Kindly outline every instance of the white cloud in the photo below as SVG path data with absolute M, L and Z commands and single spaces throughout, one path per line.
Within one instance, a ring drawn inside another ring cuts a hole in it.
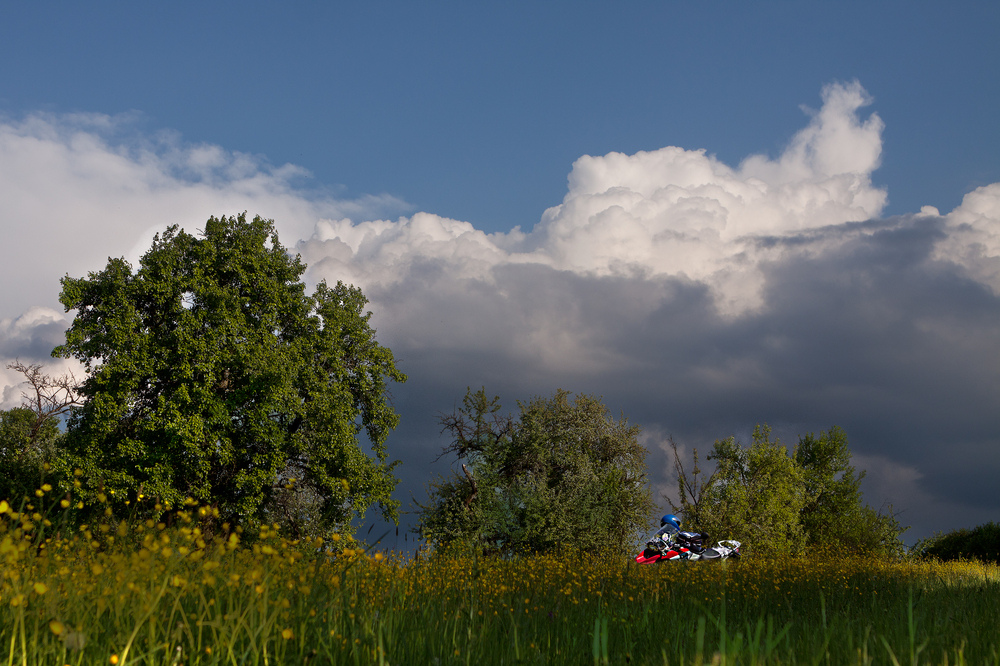
M 994 294 L 1000 296 L 1000 183 L 977 188 L 964 197 L 961 205 L 946 216 L 948 234 L 937 245 L 935 257 L 964 267 L 967 276 L 988 286 Z M 933 216 L 937 211 L 928 211 Z
M 286 243 L 309 234 L 321 217 L 376 215 L 404 209 L 405 204 L 389 196 L 371 196 L 349 201 L 309 195 L 295 185 L 309 174 L 293 165 L 273 167 L 258 157 L 210 145 L 187 145 L 174 134 L 164 132 L 150 139 L 136 132 L 136 119 L 128 115 L 115 117 L 97 114 L 53 115 L 35 114 L 18 121 L 0 121 L 0 227 L 4 231 L 0 249 L 0 280 L 9 287 L 0 306 L 0 316 L 13 316 L 38 303 L 57 307 L 58 281 L 63 274 L 80 275 L 103 267 L 109 255 L 137 260 L 155 233 L 174 223 L 195 231 L 211 215 L 235 214 L 244 210 L 275 219 Z
M 318 274 L 347 275 L 361 285 L 386 287 L 408 279 L 414 264 L 432 260 L 453 279 L 489 279 L 490 270 L 502 264 L 535 263 L 580 274 L 602 276 L 639 274 L 688 278 L 711 286 L 719 311 L 734 316 L 761 306 L 762 275 L 758 269 L 760 262 L 773 259 L 774 251 L 756 242 L 763 238 L 877 217 L 886 203 L 886 191 L 873 187 L 870 176 L 880 161 L 882 121 L 874 113 L 862 122 L 857 111 L 871 100 L 857 82 L 827 86 L 823 91 L 824 104 L 776 161 L 760 155 L 749 157 L 735 170 L 702 151 L 668 147 L 656 151 L 581 157 L 574 163 L 563 203 L 547 210 L 533 232 L 485 235 L 471 225 L 423 213 L 410 218 L 354 224 L 348 219 L 320 222 L 314 241 L 302 247 L 314 262 L 327 258 L 329 271 L 320 270 Z
M 405 280 L 416 265 L 431 261 L 445 268 L 457 278 L 486 279 L 495 266 L 515 260 L 517 255 L 504 250 L 519 241 L 523 235 L 516 230 L 509 233 L 488 235 L 474 228 L 472 224 L 421 212 L 394 222 L 383 220 L 354 223 L 349 219 L 318 221 L 312 240 L 300 244 L 299 249 L 309 264 L 324 264 L 316 272 L 359 285 L 392 285 Z
M 23 340 L 29 337 L 34 330 L 43 325 L 66 322 L 62 314 L 48 308 L 36 306 L 30 308 L 21 315 L 15 318 L 8 318 L 0 320 L 0 338 L 9 343 L 12 340 Z

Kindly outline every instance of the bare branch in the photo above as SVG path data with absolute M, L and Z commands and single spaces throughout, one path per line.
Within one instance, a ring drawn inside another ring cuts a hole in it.
M 508 415 L 490 414 L 488 421 L 486 415 L 482 415 L 478 418 L 468 418 L 463 409 L 449 414 L 439 412 L 438 417 L 442 433 L 449 432 L 453 438 L 452 442 L 443 448 L 436 461 L 451 453 L 460 459 L 483 452 L 487 447 L 487 441 L 494 446 L 512 434 L 514 427 L 513 419 Z
M 669 442 L 672 449 L 674 458 L 674 468 L 677 475 L 680 506 L 675 505 L 669 497 L 666 497 L 673 510 L 679 510 L 686 515 L 684 519 L 698 521 L 701 517 L 701 504 L 707 490 L 715 483 L 718 472 L 717 468 L 706 480 L 699 469 L 697 450 L 694 450 L 694 468 L 690 478 L 686 472 L 675 442 L 670 437 Z
M 22 407 L 35 413 L 35 421 L 31 430 L 31 437 L 33 441 L 45 423 L 66 413 L 73 407 L 83 404 L 79 391 L 79 383 L 72 372 L 56 377 L 52 377 L 43 373 L 41 364 L 25 364 L 16 359 L 6 367 L 22 374 L 31 388 L 30 392 L 22 391 Z

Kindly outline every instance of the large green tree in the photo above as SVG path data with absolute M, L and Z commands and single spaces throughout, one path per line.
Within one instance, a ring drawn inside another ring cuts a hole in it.
M 836 426 L 824 433 L 803 435 L 791 454 L 776 440 L 771 440 L 769 426 L 759 425 L 754 430 L 751 444 L 745 448 L 733 437 L 716 441 L 708 458 L 715 462 L 715 470 L 707 477 L 699 467 L 696 450 L 692 472 L 688 474 L 674 445 L 675 466 L 679 488 L 679 504 L 667 498 L 673 509 L 683 515 L 688 527 L 705 531 L 715 538 L 733 538 L 746 543 L 751 551 L 761 553 L 799 553 L 806 549 L 828 548 L 899 556 L 903 550 L 901 535 L 904 530 L 891 513 L 881 513 L 863 503 L 859 485 L 864 473 L 855 473 L 845 432 Z
M 559 390 L 550 398 L 537 397 L 519 405 L 519 418 L 503 414 L 499 400 L 482 390 L 468 392 L 460 409 L 440 419 L 444 429 L 453 439 L 444 454 L 455 454 L 463 471 L 432 485 L 429 503 L 421 509 L 419 529 L 423 536 L 438 547 L 469 546 L 491 552 L 544 552 L 566 547 L 595 551 L 626 551 L 633 546 L 636 536 L 647 527 L 653 505 L 645 474 L 645 449 L 637 442 L 639 427 L 628 424 L 626 417 L 615 420 L 598 398 L 580 394 L 572 401 L 568 392 Z
M 286 496 L 298 492 L 314 498 L 311 529 L 345 529 L 351 519 L 377 503 L 384 515 L 395 520 L 398 503 L 390 497 L 397 482 L 386 452 L 386 437 L 399 421 L 389 401 L 387 382 L 405 380 L 388 348 L 377 344 L 361 290 L 339 283 L 332 288 L 321 282 L 310 297 L 301 278 L 306 266 L 281 245 L 272 221 L 244 216 L 210 218 L 198 237 L 173 227 L 155 238 L 136 271 L 123 259 L 110 259 L 105 269 L 82 278 L 63 277 L 61 303 L 76 314 L 64 344 L 52 353 L 81 360 L 88 372 L 79 390 L 86 402 L 70 418 L 66 446 L 70 465 L 81 467 L 93 494 L 99 486 L 121 499 L 156 498 L 163 507 L 188 497 L 217 506 L 225 519 L 249 522 L 277 516 L 301 531 L 307 514 Z

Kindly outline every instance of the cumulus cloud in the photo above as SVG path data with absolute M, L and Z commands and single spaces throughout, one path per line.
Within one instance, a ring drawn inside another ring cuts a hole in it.
M 637 274 L 684 278 L 709 285 L 721 313 L 735 315 L 760 306 L 760 263 L 772 257 L 774 244 L 760 244 L 760 239 L 877 217 L 886 203 L 886 191 L 872 186 L 871 175 L 880 162 L 882 122 L 875 113 L 860 121 L 857 111 L 872 101 L 858 83 L 828 85 L 823 91 L 823 106 L 776 160 L 759 154 L 748 158 L 737 168 L 728 167 L 704 151 L 667 147 L 656 151 L 581 157 L 574 163 L 563 203 L 547 210 L 532 232 L 485 235 L 469 224 L 424 213 L 400 220 L 354 223 L 349 219 L 320 222 L 313 242 L 323 247 L 304 246 L 308 254 L 324 261 L 330 269 L 363 284 L 387 286 L 403 281 L 414 266 L 429 259 L 454 278 L 486 279 L 496 266 L 532 263 L 585 275 L 616 276 Z
M 934 257 L 963 267 L 967 276 L 990 287 L 994 294 L 1000 295 L 1000 198 L 1000 182 L 978 188 L 964 197 L 961 205 L 947 216 L 947 236 L 937 245 Z M 934 216 L 938 214 L 935 209 L 924 210 L 925 215 Z
M 184 143 L 176 134 L 165 132 L 149 137 L 139 132 L 137 117 L 90 114 L 61 115 L 33 114 L 19 120 L 0 120 L 0 222 L 5 240 L 0 246 L 0 277 L 6 285 L 18 285 L 5 291 L 0 316 L 15 316 L 35 304 L 58 306 L 59 278 L 65 274 L 78 275 L 103 267 L 108 256 L 125 256 L 134 262 L 148 246 L 154 234 L 175 223 L 194 231 L 211 215 L 235 214 L 244 210 L 275 219 L 284 238 L 297 239 L 309 234 L 318 218 L 334 216 L 372 216 L 405 210 L 406 204 L 390 196 L 368 196 L 353 200 L 342 200 L 301 189 L 309 173 L 292 165 L 272 166 L 261 157 L 228 150 L 213 145 Z

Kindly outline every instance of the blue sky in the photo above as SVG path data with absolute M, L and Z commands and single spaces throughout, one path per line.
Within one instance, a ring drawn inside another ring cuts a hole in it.
M 927 204 L 951 210 L 971 188 L 999 180 L 1000 132 L 996 132 L 1000 10 L 995 3 L 886 2 L 642 3 L 390 3 L 170 3 L 7 4 L 0 29 L 0 110 L 11 116 L 35 111 L 121 113 L 137 111 L 142 130 L 177 130 L 186 141 L 210 143 L 305 167 L 314 175 L 310 185 L 350 193 L 390 193 L 420 209 L 471 222 L 488 231 L 534 226 L 543 210 L 561 200 L 568 166 L 580 155 L 656 149 L 668 145 L 705 149 L 731 164 L 752 153 L 778 153 L 801 123 L 800 105 L 818 106 L 818 87 L 831 81 L 858 79 L 872 95 L 886 124 L 884 161 L 874 180 L 889 187 L 888 213 L 905 213 Z
M 395 351 L 411 380 L 393 393 L 404 420 L 389 445 L 403 461 L 399 499 L 420 498 L 441 442 L 434 414 L 451 409 L 469 387 L 484 384 L 508 403 L 558 388 L 595 393 L 642 425 L 656 496 L 672 488 L 665 441 L 671 435 L 686 453 L 767 420 L 784 442 L 839 424 L 848 433 L 873 506 L 893 505 L 915 537 L 1000 518 L 994 480 L 1000 469 L 1000 128 L 1000 4 L 983 2 L 543 3 L 92 3 L 41 3 L 4 4 L 0 21 L 0 279 L 17 286 L 0 297 L 0 358 L 44 361 L 68 324 L 56 300 L 59 276 L 100 269 L 108 256 L 140 257 L 153 233 L 174 222 L 195 230 L 209 216 L 247 211 L 276 219 L 283 241 L 310 262 L 309 279 L 351 280 L 369 295 L 381 339 Z M 16 378 L 0 371 L 4 407 L 17 404 Z

